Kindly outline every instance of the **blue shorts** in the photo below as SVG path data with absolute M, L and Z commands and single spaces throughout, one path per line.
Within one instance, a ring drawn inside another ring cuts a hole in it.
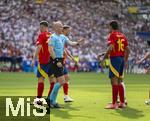
M 110 60 L 109 76 L 109 78 L 113 78 L 115 76 L 119 78 L 123 78 L 124 63 L 124 57 L 120 56 L 118 57 L 111 57 Z
M 50 64 L 40 64 L 40 67 L 42 71 L 45 71 L 43 72 L 49 76 L 51 76 L 53 74 L 52 69 Z M 37 69 L 37 77 L 39 78 L 40 77 L 44 77 L 44 75 L 39 71 L 41 70 Z
M 64 75 L 68 74 L 68 68 L 67 70 L 66 66 L 64 66 L 64 70 L 63 71 Z

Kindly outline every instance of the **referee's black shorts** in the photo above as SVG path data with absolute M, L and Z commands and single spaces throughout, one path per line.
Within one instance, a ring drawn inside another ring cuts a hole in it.
M 51 57 L 50 62 L 50 64 L 52 68 L 52 71 L 54 75 L 54 77 L 58 78 L 59 77 L 64 75 L 64 71 L 63 58 L 57 58 L 58 60 L 59 61 L 55 62 L 54 61 Z M 58 67 L 57 64 L 57 62 L 60 62 L 62 65 L 62 67 Z

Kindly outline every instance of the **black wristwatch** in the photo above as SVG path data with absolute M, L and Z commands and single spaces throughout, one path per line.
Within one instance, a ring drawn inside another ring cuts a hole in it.
M 56 57 L 54 60 L 54 63 L 58 63 L 59 61 L 58 57 L 57 59 Z

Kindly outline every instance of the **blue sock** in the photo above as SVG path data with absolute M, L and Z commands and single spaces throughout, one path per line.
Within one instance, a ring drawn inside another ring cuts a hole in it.
M 60 83 L 56 82 L 58 83 L 55 83 L 54 87 L 49 97 L 52 102 L 50 103 L 55 104 L 56 104 L 56 100 L 58 93 L 59 90 L 61 86 Z

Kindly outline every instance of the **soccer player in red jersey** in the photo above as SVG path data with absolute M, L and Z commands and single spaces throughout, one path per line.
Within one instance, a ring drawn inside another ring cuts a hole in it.
M 108 49 L 103 58 L 102 62 L 104 62 L 105 59 L 109 57 L 110 59 L 110 65 L 109 78 L 111 79 L 112 85 L 112 104 L 108 104 L 110 105 L 106 106 L 106 109 L 118 109 L 117 98 L 119 94 L 120 100 L 120 102 L 119 107 L 122 108 L 126 107 L 125 103 L 124 92 L 124 88 L 122 84 L 121 83 L 123 80 L 123 74 L 124 66 L 127 67 L 128 61 L 129 52 L 128 42 L 124 34 L 122 34 L 119 30 L 118 22 L 116 21 L 111 21 L 109 24 L 110 33 L 108 39 L 108 45 L 109 45 Z
M 41 21 L 40 24 L 40 29 L 41 33 L 39 34 L 36 42 L 36 47 L 37 45 L 35 52 L 32 62 L 32 65 L 34 65 L 35 60 L 38 59 L 38 67 L 37 74 L 38 80 L 37 95 L 37 102 L 41 103 L 39 102 L 41 101 L 38 101 L 42 96 L 44 89 L 44 79 L 49 76 L 52 75 L 51 70 L 50 72 L 50 67 L 49 63 L 50 55 L 48 48 L 48 39 L 51 35 L 51 34 L 48 30 L 48 22 L 46 21 Z

